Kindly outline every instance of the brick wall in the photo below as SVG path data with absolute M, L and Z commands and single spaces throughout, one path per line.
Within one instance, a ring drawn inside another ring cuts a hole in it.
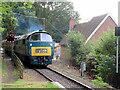
M 92 37 L 91 40 L 95 40 L 94 41 L 98 40 L 101 35 L 105 32 L 109 30 L 114 30 L 117 25 L 116 24 L 112 19 L 110 16 L 105 20 L 105 21 L 100 27 L 97 31 Z

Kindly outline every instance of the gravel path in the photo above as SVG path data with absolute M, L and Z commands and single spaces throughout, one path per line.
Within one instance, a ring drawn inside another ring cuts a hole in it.
M 41 75 L 32 69 L 25 69 L 23 73 L 23 79 L 27 81 L 27 80 L 31 81 L 35 81 L 46 82 L 50 82 Z
M 12 62 L 10 57 L 6 55 L 5 55 L 2 60 L 2 63 L 6 64 L 7 68 L 6 66 L 6 71 L 7 75 L 3 76 L 5 75 L 2 75 L 2 83 L 11 83 L 17 80 L 18 80 L 18 78 L 15 74 L 14 72 L 15 68 L 14 70 L 14 66 L 13 62 Z

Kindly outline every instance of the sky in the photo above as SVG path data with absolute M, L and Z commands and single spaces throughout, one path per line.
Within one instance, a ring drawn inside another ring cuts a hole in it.
M 73 2 L 75 11 L 78 11 L 80 15 L 81 20 L 79 21 L 82 22 L 89 21 L 92 17 L 102 15 L 108 13 L 110 13 L 113 18 L 117 23 L 118 21 L 118 3 L 120 0 L 69 0 Z
M 75 10 L 76 11 L 78 11 L 80 15 L 81 20 L 80 21 L 80 22 L 84 22 L 89 21 L 92 17 L 102 15 L 107 13 L 111 13 L 110 14 L 112 17 L 116 22 L 117 24 L 118 22 L 118 3 L 120 0 L 24 0 L 27 1 L 39 1 L 43 2 L 48 1 L 61 1 L 66 2 L 64 1 L 69 1 L 73 2 Z M 23 0 L 11 0 L 16 2 L 21 1 Z M 10 0 L 3 0 L 8 2 Z

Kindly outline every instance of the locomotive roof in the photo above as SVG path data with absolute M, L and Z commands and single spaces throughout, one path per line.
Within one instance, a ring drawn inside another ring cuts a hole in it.
M 37 31 L 32 32 L 24 35 L 16 36 L 17 40 L 22 39 L 24 39 L 35 33 L 48 33 L 45 31 L 41 31 L 37 30 Z

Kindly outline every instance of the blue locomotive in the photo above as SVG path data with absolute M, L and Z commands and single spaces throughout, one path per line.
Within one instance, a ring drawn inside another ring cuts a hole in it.
M 14 53 L 16 53 L 18 57 L 22 60 L 22 62 L 32 65 L 37 65 L 46 66 L 53 63 L 52 62 L 52 61 L 54 53 L 54 43 L 52 38 L 49 33 L 48 33 L 44 31 L 34 31 L 34 32 L 26 34 L 27 35 L 17 36 L 16 37 L 16 42 L 14 44 L 14 48 L 13 46 Z M 6 42 L 5 45 L 6 43 L 5 47 L 5 51 L 9 51 L 10 52 L 11 50 L 10 45 L 11 47 L 11 43 Z

